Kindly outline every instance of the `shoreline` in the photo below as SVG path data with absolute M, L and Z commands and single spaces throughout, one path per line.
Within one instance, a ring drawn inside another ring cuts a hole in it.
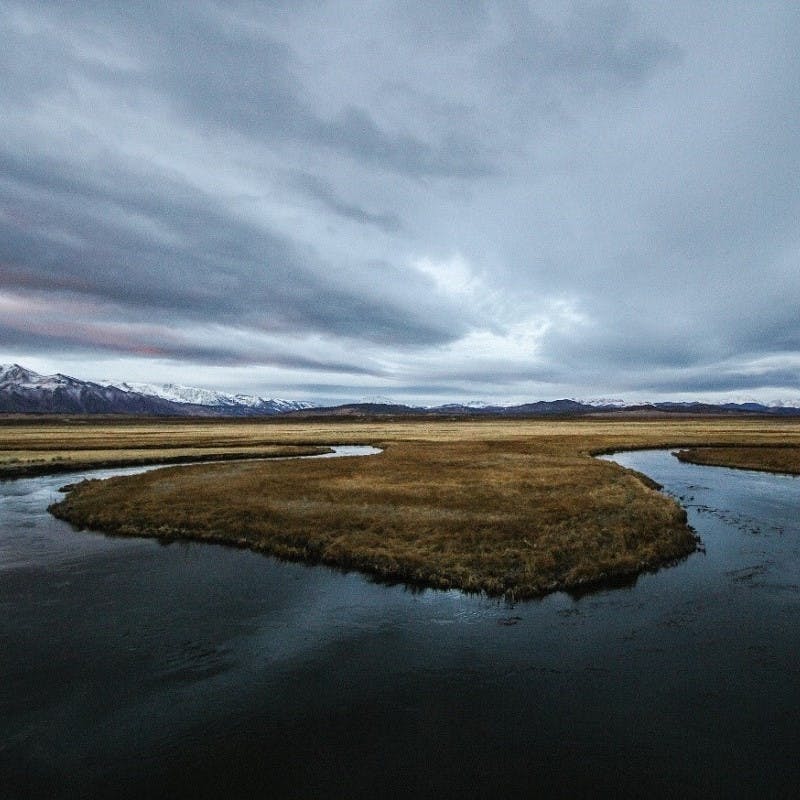
M 129 459 L 119 458 L 80 461 L 0 465 L 0 481 L 95 470 L 135 467 L 160 466 L 173 466 L 185 464 L 217 463 L 222 462 L 298 458 L 322 455 L 333 452 L 330 446 L 299 445 L 295 446 L 288 445 L 277 451 L 245 453 L 188 454 L 159 457 L 137 457 Z
M 679 461 L 695 465 L 726 468 L 777 475 L 800 476 L 800 448 L 787 443 L 787 445 L 762 447 L 729 445 L 691 446 L 673 453 Z
M 355 561 L 329 559 L 309 552 L 298 553 L 274 549 L 268 545 L 243 539 L 235 539 L 219 534 L 204 534 L 196 531 L 176 529 L 168 532 L 137 529 L 111 531 L 83 526 L 58 508 L 62 503 L 57 501 L 46 509 L 55 517 L 71 525 L 79 531 L 86 531 L 114 538 L 138 538 L 154 540 L 165 546 L 181 542 L 212 545 L 248 551 L 281 561 L 316 567 L 321 566 L 344 573 L 357 572 L 373 583 L 390 586 L 403 585 L 411 590 L 458 591 L 466 595 L 482 595 L 492 599 L 504 599 L 513 603 L 539 600 L 554 592 L 563 592 L 573 597 L 580 597 L 609 589 L 633 586 L 641 575 L 653 574 L 681 563 L 695 553 L 704 552 L 699 538 L 689 526 L 693 539 L 685 551 L 651 562 L 643 562 L 635 567 L 608 571 L 595 576 L 570 582 L 555 582 L 546 585 L 537 591 L 520 593 L 510 589 L 496 591 L 482 587 L 464 586 L 453 583 L 439 583 L 415 577 L 400 570 L 392 571 L 375 570 L 372 565 Z M 64 487 L 69 493 L 76 486 Z

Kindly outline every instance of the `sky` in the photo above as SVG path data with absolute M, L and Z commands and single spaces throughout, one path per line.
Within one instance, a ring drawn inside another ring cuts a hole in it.
M 62 2 L 0 0 L 0 360 L 92 380 L 165 382 L 326 402 L 378 397 L 429 404 L 467 400 L 509 403 L 562 397 L 643 400 L 795 400 L 800 394 L 800 9 L 796 2 L 546 2 L 455 0 L 404 2 Z

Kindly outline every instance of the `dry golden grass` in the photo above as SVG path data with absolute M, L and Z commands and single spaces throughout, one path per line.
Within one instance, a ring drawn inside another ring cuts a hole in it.
M 737 447 L 695 448 L 679 451 L 677 455 L 679 459 L 686 462 L 704 465 L 721 466 L 742 469 L 800 475 L 800 448 L 795 444 L 778 447 L 765 446 L 759 447 Z
M 725 445 L 736 444 L 780 446 L 800 440 L 800 420 L 717 419 L 617 420 L 580 418 L 572 420 L 504 420 L 500 419 L 460 420 L 409 419 L 404 421 L 379 421 L 347 418 L 310 422 L 281 419 L 253 420 L 125 420 L 97 422 L 88 417 L 66 421 L 22 422 L 0 423 L 0 453 L 11 450 L 52 454 L 62 451 L 117 449 L 157 450 L 166 447 L 187 449 L 209 447 L 231 448 L 294 444 L 367 444 L 379 441 L 426 441 L 499 440 L 562 436 L 572 439 L 586 439 L 590 446 L 600 440 L 631 446 Z
M 165 425 L 161 431 L 150 421 L 145 425 L 114 425 L 56 426 L 0 426 L 0 479 L 105 467 L 119 467 L 160 463 L 164 464 L 199 461 L 222 461 L 249 458 L 269 458 L 316 454 L 329 449 L 312 445 L 297 445 L 223 436 L 217 430 L 188 431 L 177 426 Z
M 796 422 L 739 420 L 582 421 L 445 421 L 288 423 L 250 422 L 106 427 L 91 433 L 94 443 L 116 437 L 132 446 L 140 432 L 151 442 L 225 442 L 232 448 L 286 444 L 375 444 L 387 448 L 381 456 L 297 462 L 248 462 L 160 470 L 142 475 L 80 484 L 52 512 L 79 525 L 116 534 L 190 538 L 229 543 L 285 557 L 356 568 L 379 578 L 525 598 L 558 588 L 574 588 L 636 574 L 688 554 L 696 545 L 682 509 L 635 473 L 589 456 L 593 453 L 618 449 L 699 445 L 773 445 L 792 441 L 800 447 L 800 426 Z M 45 448 L 47 435 L 22 429 L 18 438 Z

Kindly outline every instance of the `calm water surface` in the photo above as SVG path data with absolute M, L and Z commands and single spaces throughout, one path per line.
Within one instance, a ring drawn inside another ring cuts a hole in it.
M 561 593 L 514 606 L 456 592 L 414 592 L 321 567 L 285 564 L 257 554 L 210 545 L 113 538 L 75 531 L 45 512 L 60 486 L 76 478 L 64 475 L 0 483 L 0 796 L 14 797 L 371 797 L 403 794 L 432 797 L 587 796 L 613 792 L 636 796 L 795 797 L 800 779 L 800 534 L 797 478 L 682 464 L 665 451 L 615 455 L 613 460 L 650 475 L 682 502 L 706 549 L 675 566 L 640 578 L 634 586 L 576 598 Z

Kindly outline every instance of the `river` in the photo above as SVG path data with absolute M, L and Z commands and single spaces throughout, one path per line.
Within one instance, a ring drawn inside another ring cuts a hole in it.
M 576 598 L 561 592 L 514 606 L 484 597 L 375 584 L 359 574 L 277 561 L 259 554 L 214 545 L 113 538 L 74 530 L 45 512 L 60 486 L 76 477 L 61 475 L 0 483 L 0 794 L 14 797 L 370 797 L 403 794 L 428 797 L 555 796 L 615 794 L 682 797 L 795 796 L 800 775 L 796 744 L 800 739 L 800 534 L 797 478 L 683 464 L 663 450 L 616 454 L 613 460 L 651 476 L 682 502 L 706 549 L 673 566 L 640 577 L 636 584 Z

